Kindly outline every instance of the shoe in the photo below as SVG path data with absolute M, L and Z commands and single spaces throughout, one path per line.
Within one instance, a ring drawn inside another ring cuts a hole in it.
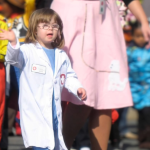
M 113 146 L 113 150 L 122 150 L 120 148 L 116 147 L 114 148 Z
M 79 149 L 81 150 L 92 150 L 88 147 L 83 147 L 81 148 Z
M 14 136 L 16 135 L 12 132 L 11 132 L 7 135 L 10 136 Z
M 132 139 L 138 139 L 138 135 L 135 134 L 130 132 L 127 132 L 123 137 L 123 138 Z

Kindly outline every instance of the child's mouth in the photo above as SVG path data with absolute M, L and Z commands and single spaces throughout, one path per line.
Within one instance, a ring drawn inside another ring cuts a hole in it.
M 46 35 L 49 37 L 52 37 L 53 35 L 54 34 L 50 33 Z

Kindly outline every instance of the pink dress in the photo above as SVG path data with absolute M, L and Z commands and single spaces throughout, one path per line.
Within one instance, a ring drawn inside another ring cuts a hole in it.
M 64 26 L 65 49 L 69 56 L 72 63 L 73 68 L 77 74 L 80 81 L 86 90 L 87 92 L 87 100 L 84 102 L 79 102 L 73 95 L 69 93 L 65 89 L 62 95 L 62 100 L 71 102 L 78 105 L 84 104 L 94 108 L 95 109 L 108 109 L 125 107 L 133 105 L 130 89 L 128 78 L 128 68 L 127 63 L 126 48 L 122 30 L 120 20 L 118 9 L 117 5 L 115 0 L 106 0 L 106 10 L 104 14 L 99 14 L 100 8 L 100 0 L 54 0 L 51 7 L 54 10 L 59 14 L 63 22 Z

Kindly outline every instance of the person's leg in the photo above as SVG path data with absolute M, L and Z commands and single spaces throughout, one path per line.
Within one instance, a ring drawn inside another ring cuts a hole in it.
M 145 120 L 143 113 L 143 108 L 142 110 L 138 110 L 139 117 L 138 122 L 138 131 L 139 143 L 143 142 L 144 137 L 143 139 L 144 135 L 143 137 L 144 134 L 143 133 L 144 128 L 145 124 L 144 126 Z
M 66 108 L 67 108 L 68 102 L 64 101 L 61 102 L 62 110 L 62 119 L 64 117 L 64 113 Z
M 107 150 L 108 143 L 111 127 L 111 110 L 95 110 L 93 109 L 90 116 L 89 124 L 89 128 L 91 143 L 91 149 L 94 150 Z
M 8 105 L 7 107 L 8 98 L 6 98 L 5 105 L 5 110 L 3 123 L 2 134 L 2 138 L 0 142 L 0 149 L 3 150 L 7 150 L 8 148 Z
M 77 136 L 76 135 L 76 140 L 75 138 L 77 147 L 78 150 L 87 149 L 87 150 L 90 149 L 91 145 L 90 147 L 90 140 L 88 127 L 89 121 L 89 119 L 87 119 L 84 125 L 80 130 Z
M 8 101 L 8 123 L 9 135 L 13 135 L 12 130 L 15 119 L 16 113 L 19 109 L 18 107 L 18 103 L 19 89 L 19 79 L 20 73 L 19 69 L 11 65 L 10 68 L 10 82 L 11 80 L 10 85 L 10 95 Z
M 119 124 L 118 119 L 113 125 L 112 123 L 110 136 L 111 144 L 114 148 L 119 148 L 120 138 L 119 129 L 118 125 L 119 127 Z
M 142 110 L 142 118 L 144 118 L 144 121 L 143 119 L 142 123 L 144 125 L 140 126 L 140 130 L 139 134 L 140 134 L 139 138 L 140 144 L 140 148 L 143 148 L 150 149 L 150 107 L 144 107 L 141 111 L 140 109 L 140 113 Z
M 13 135 L 12 130 L 15 119 L 16 114 L 16 110 L 12 109 L 13 108 L 8 108 L 8 129 L 9 135 Z
M 63 119 L 63 134 L 66 145 L 68 149 L 70 149 L 72 145 L 73 141 L 81 128 L 84 124 L 86 120 L 91 112 L 92 108 L 85 105 L 75 105 L 71 103 L 69 103 L 65 110 L 64 116 Z
M 4 115 L 5 109 L 5 68 L 3 63 L 0 63 L 0 141 L 2 137 L 2 128 Z

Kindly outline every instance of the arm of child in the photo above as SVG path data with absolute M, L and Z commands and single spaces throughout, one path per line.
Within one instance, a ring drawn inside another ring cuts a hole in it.
M 8 40 L 9 42 L 7 49 L 7 53 L 5 59 L 8 63 L 21 69 L 23 67 L 24 61 L 24 54 L 23 56 L 21 49 L 20 51 L 20 46 L 19 42 L 16 37 L 14 32 L 11 30 L 7 31 L 2 29 L 0 29 L 1 32 L 2 30 L 2 33 L 0 33 L 0 40 Z
M 79 81 L 76 74 L 72 68 L 71 65 L 70 61 L 68 57 L 69 56 L 65 56 L 67 57 L 67 70 L 66 77 L 65 86 L 68 90 L 70 92 L 74 94 L 78 99 L 83 101 L 86 100 L 87 94 L 86 96 L 86 92 L 85 90 Z

